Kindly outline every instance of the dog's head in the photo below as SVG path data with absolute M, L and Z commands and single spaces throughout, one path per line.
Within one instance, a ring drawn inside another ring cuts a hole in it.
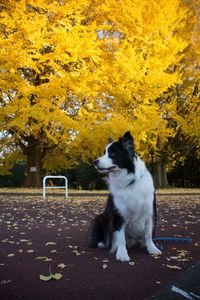
M 100 157 L 94 161 L 96 167 L 100 173 L 106 173 L 118 171 L 122 169 L 127 169 L 128 173 L 133 172 L 134 172 L 134 166 L 133 162 L 134 156 L 134 141 L 129 131 L 125 133 L 123 137 L 119 138 L 119 140 L 115 142 L 110 141 L 108 145 L 106 146 L 104 156 Z

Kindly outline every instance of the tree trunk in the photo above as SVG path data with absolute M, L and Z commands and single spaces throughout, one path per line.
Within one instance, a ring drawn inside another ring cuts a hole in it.
M 41 187 L 42 185 L 42 152 L 40 147 L 37 141 L 33 138 L 32 137 L 31 142 L 29 139 L 29 144 L 27 148 L 26 147 L 27 163 L 27 171 L 26 169 L 27 175 L 24 186 L 25 185 L 27 187 Z
M 162 188 L 169 187 L 169 184 L 167 178 L 166 167 L 166 163 L 164 161 L 160 160 L 161 161 L 154 162 L 152 166 L 152 173 L 155 187 L 158 188 Z

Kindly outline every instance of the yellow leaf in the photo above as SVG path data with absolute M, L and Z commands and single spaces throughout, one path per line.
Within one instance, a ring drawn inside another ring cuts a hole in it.
M 61 268 L 62 268 L 62 269 L 66 267 L 67 266 L 63 263 L 62 263 L 57 266 Z
M 178 266 L 174 265 L 166 265 L 166 267 L 172 269 L 177 270 L 181 270 L 182 268 Z
M 103 269 L 107 269 L 108 267 L 108 265 L 107 264 L 103 264 L 102 268 L 103 266 Z
M 44 245 L 46 246 L 51 245 L 56 245 L 56 243 L 52 242 L 48 242 Z
M 16 255 L 12 253 L 10 254 L 8 254 L 7 257 L 14 257 Z
M 88 107 L 91 111 L 93 108 L 93 103 L 90 102 L 88 106 Z

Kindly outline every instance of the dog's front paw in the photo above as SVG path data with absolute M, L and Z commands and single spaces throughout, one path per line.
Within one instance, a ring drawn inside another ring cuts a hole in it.
M 118 248 L 116 255 L 116 259 L 123 262 L 128 261 L 126 262 L 130 261 L 130 257 L 128 255 L 126 248 L 120 248 L 119 250 Z
M 149 254 L 152 255 L 162 255 L 162 253 L 155 245 L 151 245 L 153 246 L 147 248 Z

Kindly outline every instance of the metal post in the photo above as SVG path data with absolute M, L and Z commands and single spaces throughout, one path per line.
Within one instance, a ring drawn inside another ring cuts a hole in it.
M 48 175 L 50 176 L 45 176 L 43 179 L 43 197 L 45 200 L 46 196 L 46 191 L 47 187 L 48 189 L 53 188 L 65 188 L 65 198 L 69 197 L 68 196 L 68 181 L 66 177 L 64 176 L 58 176 Z M 46 187 L 46 180 L 49 178 L 63 178 L 65 181 L 65 186 L 56 186 Z

